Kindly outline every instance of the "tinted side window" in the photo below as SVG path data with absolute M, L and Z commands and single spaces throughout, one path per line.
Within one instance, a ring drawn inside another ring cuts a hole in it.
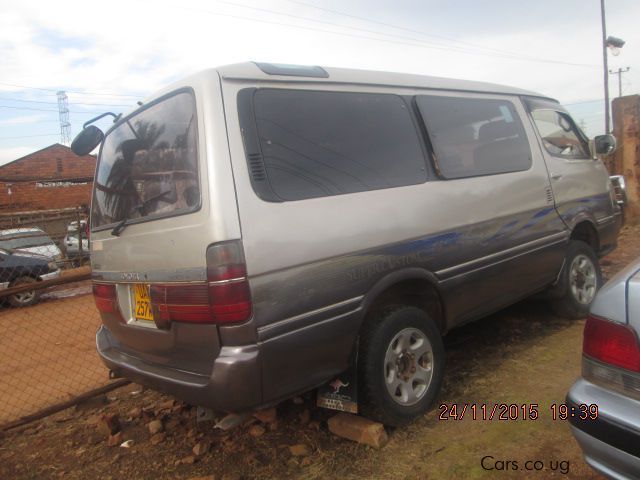
M 531 156 L 529 144 L 521 121 L 512 103 L 505 100 L 461 98 L 460 97 L 418 96 L 416 100 L 431 140 L 440 174 L 446 178 L 457 178 L 514 172 L 526 170 L 531 167 Z
M 401 97 L 394 95 L 271 89 L 261 89 L 256 91 L 253 101 L 259 142 L 267 179 L 276 198 L 264 198 L 268 200 L 296 200 L 423 183 L 427 178 L 425 158 L 416 129 L 407 105 Z M 250 163 L 253 181 L 265 181 L 255 174 L 255 164 Z M 253 153 L 247 151 L 251 163 Z
M 578 131 L 575 125 L 568 115 L 553 110 L 541 109 L 532 111 L 531 114 L 542 139 L 545 149 L 552 155 L 567 158 L 579 158 L 586 159 L 590 158 L 588 151 L 588 147 L 582 136 Z

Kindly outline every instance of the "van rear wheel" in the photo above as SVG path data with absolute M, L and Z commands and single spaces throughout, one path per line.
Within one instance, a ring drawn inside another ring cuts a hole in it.
M 553 312 L 562 317 L 572 319 L 580 319 L 586 317 L 590 306 L 602 284 L 602 276 L 598 259 L 590 245 L 581 241 L 571 241 L 569 245 L 558 284 L 555 288 L 561 293 L 560 297 L 552 301 L 551 305 Z
M 445 355 L 441 336 L 436 325 L 423 310 L 410 306 L 394 305 L 382 309 L 369 318 L 364 326 L 359 341 L 358 366 L 359 404 L 361 412 L 364 416 L 390 426 L 401 426 L 406 425 L 427 411 L 433 404 L 440 389 L 444 369 Z

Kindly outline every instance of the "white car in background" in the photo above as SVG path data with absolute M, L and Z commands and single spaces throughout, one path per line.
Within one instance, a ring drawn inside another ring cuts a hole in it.
M 63 241 L 63 245 L 67 258 L 78 263 L 82 263 L 84 260 L 89 258 L 89 240 L 87 236 L 87 220 L 80 220 L 80 238 L 79 240 L 78 223 L 77 221 L 70 222 L 67 228 L 67 232 Z M 80 248 L 80 239 L 81 241 L 82 251 Z
M 36 227 L 30 227 L 28 228 L 19 228 L 0 230 L 0 248 L 16 253 L 25 253 L 49 259 L 61 264 L 63 256 L 61 251 L 51 238 L 41 229 Z

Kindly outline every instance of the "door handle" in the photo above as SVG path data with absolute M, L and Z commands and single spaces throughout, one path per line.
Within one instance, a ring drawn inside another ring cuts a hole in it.
M 550 177 L 553 180 L 557 180 L 561 179 L 563 175 L 562 174 L 558 174 L 552 173 L 551 172 Z

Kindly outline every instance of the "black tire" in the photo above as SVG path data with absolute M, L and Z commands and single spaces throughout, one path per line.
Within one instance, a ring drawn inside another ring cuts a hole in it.
M 363 416 L 390 426 L 403 426 L 408 424 L 431 408 L 441 387 L 445 361 L 445 353 L 441 335 L 434 321 L 422 310 L 413 306 L 392 305 L 375 312 L 365 322 L 360 335 L 358 355 L 358 400 L 360 412 Z M 408 400 L 403 404 L 401 388 L 408 389 L 414 380 L 407 381 L 407 377 L 402 377 L 405 381 L 401 380 L 401 370 L 410 375 L 422 375 L 428 368 L 421 369 L 417 374 L 410 371 L 422 366 L 431 366 L 431 376 L 428 382 L 420 383 L 410 387 L 415 403 L 409 404 Z M 390 353 L 391 343 L 399 334 L 410 341 L 417 340 L 411 348 L 403 350 L 395 360 L 396 370 L 390 371 L 385 357 Z M 413 346 L 425 340 L 429 342 L 432 351 L 423 354 L 416 348 L 415 353 L 422 356 L 418 358 L 411 354 Z M 389 391 L 395 387 L 393 382 L 387 382 L 387 377 L 402 383 L 394 396 Z M 415 395 L 415 387 L 421 391 Z
M 556 315 L 570 319 L 580 319 L 586 317 L 596 293 L 602 285 L 602 276 L 598 258 L 589 244 L 575 240 L 570 242 L 558 283 L 553 292 L 555 298 L 551 303 L 552 310 Z M 584 262 L 584 266 L 577 272 L 576 267 L 579 262 Z M 585 275 L 582 271 L 588 271 L 591 275 Z M 588 285 L 595 281 L 593 288 Z
M 23 307 L 35 304 L 39 300 L 40 292 L 39 290 L 34 290 L 14 294 L 8 297 L 10 304 L 14 307 Z M 11 283 L 11 287 L 21 286 L 29 284 L 33 284 L 37 283 L 37 280 L 31 277 L 20 277 Z

